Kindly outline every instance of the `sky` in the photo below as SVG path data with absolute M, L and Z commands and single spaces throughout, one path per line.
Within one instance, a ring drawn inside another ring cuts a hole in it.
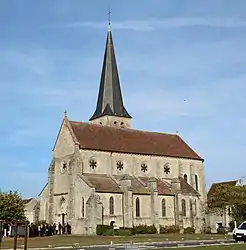
M 209 0 L 205 1 L 197 0 L 103 0 L 52 0 L 46 1 L 20 0 L 2 0 L 0 4 L 0 108 L 1 112 L 0 135 L 0 188 L 5 191 L 17 190 L 25 197 L 37 196 L 47 181 L 47 170 L 52 157 L 52 149 L 66 109 L 70 120 L 87 121 L 95 110 L 107 30 L 108 9 L 111 8 L 112 31 L 125 106 L 133 117 L 132 128 L 154 131 L 174 133 L 178 130 L 181 137 L 201 156 L 205 159 L 204 163 L 207 189 L 214 182 L 237 179 L 245 176 L 246 130 L 246 113 L 245 109 L 246 85 L 246 0 Z

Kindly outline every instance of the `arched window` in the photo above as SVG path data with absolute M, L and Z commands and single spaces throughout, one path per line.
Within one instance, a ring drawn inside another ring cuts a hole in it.
M 184 174 L 184 179 L 187 183 L 187 174 Z
M 195 188 L 198 192 L 199 187 L 198 186 L 198 177 L 199 176 L 195 175 Z
M 190 215 L 192 218 L 193 214 L 193 203 L 191 198 L 190 200 Z
M 114 198 L 112 197 L 110 197 L 109 202 L 109 214 L 112 215 L 114 214 Z
M 185 216 L 186 216 L 186 203 L 184 199 L 182 199 L 182 215 Z
M 166 217 L 166 200 L 164 199 L 162 199 L 162 217 Z
M 136 217 L 140 217 L 140 202 L 139 198 L 136 198 Z
M 81 216 L 84 217 L 85 215 L 85 208 L 84 203 L 84 199 L 82 196 L 81 205 Z

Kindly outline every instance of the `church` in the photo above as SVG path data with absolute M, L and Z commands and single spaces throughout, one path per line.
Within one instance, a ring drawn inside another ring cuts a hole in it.
M 131 127 L 132 117 L 124 106 L 110 23 L 109 23 L 97 102 L 95 111 L 88 122 L 74 121 L 70 120 L 66 112 L 54 145 L 51 163 L 48 169 L 48 178 L 47 183 L 39 195 L 38 200 L 39 208 L 38 219 L 51 223 L 70 223 L 72 230 L 72 234 L 84 234 L 91 235 L 96 234 L 96 225 L 101 224 L 108 225 L 113 224 L 119 227 L 132 227 L 138 225 L 155 225 L 158 231 L 160 226 L 177 225 L 181 231 L 188 227 L 193 227 L 197 233 L 201 231 L 205 222 L 205 216 L 204 205 L 206 201 L 206 196 L 203 159 L 176 133 L 172 134 L 137 130 Z

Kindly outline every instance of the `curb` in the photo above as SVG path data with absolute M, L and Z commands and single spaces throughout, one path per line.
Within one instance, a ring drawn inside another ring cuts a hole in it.
M 89 245 L 75 245 L 76 243 L 74 245 L 66 246 L 60 246 L 54 247 L 51 245 L 47 247 L 39 248 L 29 248 L 27 249 L 34 250 L 39 250 L 58 249 L 69 249 L 80 248 L 80 250 L 84 249 L 102 247 L 106 247 L 113 248 L 119 246 L 133 246 L 131 245 L 139 246 L 144 245 L 146 246 L 155 244 L 157 246 L 168 242 L 170 244 L 177 244 L 177 247 L 184 247 L 184 243 L 198 242 L 199 243 L 198 246 L 201 245 L 201 246 L 205 244 L 203 243 L 216 242 L 218 242 L 218 244 L 211 244 L 211 245 L 214 245 L 232 244 L 232 240 L 228 239 L 218 239 L 198 240 L 200 239 L 192 240 L 172 241 L 168 241 L 168 239 L 165 240 L 167 241 L 149 242 L 150 241 L 146 242 L 128 243 L 105 244 Z M 23 250 L 22 248 L 18 248 L 15 250 Z M 205 245 L 210 247 L 210 243 Z M 2 249 L 5 250 L 13 250 L 11 249 Z

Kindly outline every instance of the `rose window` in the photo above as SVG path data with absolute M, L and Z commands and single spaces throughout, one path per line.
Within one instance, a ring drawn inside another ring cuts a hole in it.
M 93 169 L 95 169 L 97 167 L 97 163 L 96 160 L 92 159 L 89 161 L 90 168 L 91 167 Z
M 117 168 L 119 171 L 123 170 L 123 162 L 121 161 L 117 161 Z
M 167 163 L 164 167 L 164 172 L 165 174 L 169 174 L 170 172 L 170 168 L 168 164 Z
M 146 164 L 144 163 L 142 164 L 141 165 L 141 171 L 146 172 L 147 170 L 148 169 Z

